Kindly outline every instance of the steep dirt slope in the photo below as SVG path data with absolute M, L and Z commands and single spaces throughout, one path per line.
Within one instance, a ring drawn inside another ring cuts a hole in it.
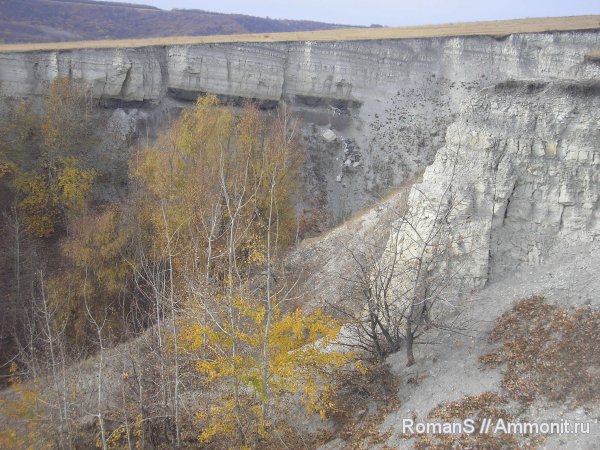
M 469 336 L 452 335 L 438 337 L 438 345 L 419 347 L 417 365 L 405 369 L 403 354 L 394 355 L 388 360 L 402 383 L 398 394 L 402 404 L 398 410 L 386 418 L 380 429 L 382 433 L 391 433 L 386 443 L 393 448 L 404 448 L 411 442 L 400 437 L 402 420 L 411 418 L 414 412 L 420 421 L 438 404 L 489 391 L 502 392 L 501 381 L 501 369 L 482 368 L 479 357 L 495 347 L 486 340 L 496 320 L 520 300 L 535 295 L 544 296 L 549 303 L 563 308 L 580 307 L 589 307 L 600 311 L 600 244 L 596 242 L 591 245 L 581 245 L 556 251 L 544 264 L 534 267 L 528 267 L 517 273 L 509 275 L 490 284 L 480 292 L 465 300 L 470 327 Z M 590 405 L 588 411 L 583 408 L 537 401 L 522 412 L 522 416 L 534 421 L 558 421 L 562 419 L 591 423 L 590 434 L 558 435 L 548 436 L 543 448 L 595 449 L 600 441 L 600 405 Z M 422 381 L 416 386 L 406 381 L 415 377 Z

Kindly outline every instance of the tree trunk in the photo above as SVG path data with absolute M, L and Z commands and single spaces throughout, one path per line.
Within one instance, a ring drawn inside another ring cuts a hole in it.
M 414 338 L 412 328 L 412 324 L 410 319 L 407 319 L 406 326 L 406 338 L 405 336 L 406 344 L 407 368 L 415 364 L 415 360 L 413 350 Z

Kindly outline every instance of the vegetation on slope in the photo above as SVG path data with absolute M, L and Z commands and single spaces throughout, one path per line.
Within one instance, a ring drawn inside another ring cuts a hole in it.
M 525 416 L 530 406 L 537 402 L 538 407 L 546 403 L 572 409 L 594 410 L 600 402 L 600 391 L 596 381 L 600 359 L 600 312 L 586 306 L 571 310 L 548 304 L 543 297 L 533 296 L 519 301 L 508 311 L 498 318 L 488 340 L 497 348 L 479 358 L 484 367 L 503 367 L 501 392 L 485 392 L 437 405 L 426 416 L 427 421 L 437 423 L 455 423 L 470 419 L 474 420 L 475 432 L 451 434 L 435 433 L 429 434 L 411 433 L 404 435 L 404 439 L 414 439 L 416 449 L 473 448 L 483 447 L 491 449 L 536 448 L 544 442 L 543 434 L 493 431 L 498 424 L 535 422 Z M 491 421 L 488 425 L 483 420 Z
M 9 421 L 0 434 L 0 445 L 7 448 L 88 447 L 94 440 L 99 448 L 181 446 L 236 447 L 268 447 L 280 434 L 295 435 L 294 422 L 286 416 L 291 399 L 299 398 L 307 414 L 325 417 L 333 407 L 331 386 L 336 369 L 347 364 L 350 355 L 329 348 L 340 324 L 319 310 L 308 314 L 291 306 L 300 294 L 294 288 L 298 280 L 282 266 L 282 255 L 298 233 L 294 202 L 300 159 L 296 121 L 283 110 L 266 117 L 249 103 L 238 115 L 212 97 L 200 98 L 194 107 L 185 111 L 155 143 L 133 154 L 129 163 L 130 187 L 123 199 L 107 203 L 93 199 L 95 172 L 83 162 L 92 140 L 84 93 L 65 80 L 56 80 L 51 87 L 41 115 L 21 102 L 2 136 L 3 187 L 11 197 L 2 226 L 7 230 L 3 263 L 10 272 L 4 329 L 12 325 L 13 355 L 5 355 L 11 366 L 12 399 L 2 402 L 0 421 Z M 96 353 L 95 376 L 76 375 L 68 369 L 91 352 Z M 141 335 L 137 349 L 116 353 L 114 343 Z M 79 422 L 83 411 L 92 411 L 87 431 Z M 33 153 L 20 161 L 21 145 Z M 30 257 L 43 244 L 47 251 Z M 93 401 L 85 395 L 91 390 L 97 397 Z M 190 397 L 203 400 L 186 404 Z
M 490 341 L 498 345 L 497 349 L 481 357 L 481 361 L 487 365 L 501 365 L 505 367 L 503 374 L 503 386 L 511 398 L 525 404 L 530 404 L 534 401 L 540 399 L 567 405 L 572 408 L 576 408 L 600 402 L 600 387 L 597 382 L 597 375 L 600 368 L 600 313 L 590 308 L 579 308 L 571 311 L 555 306 L 547 304 L 542 297 L 534 296 L 520 301 L 509 311 L 501 316 L 489 337 Z
M 191 36 L 252 33 L 292 32 L 340 28 L 336 25 L 307 21 L 279 20 L 242 15 L 212 13 L 198 10 L 175 10 L 167 11 L 145 6 L 105 2 L 45 0 L 0 0 L 0 42 L 7 43 L 30 42 L 56 42 L 107 39 L 123 39 L 161 37 L 186 35 Z

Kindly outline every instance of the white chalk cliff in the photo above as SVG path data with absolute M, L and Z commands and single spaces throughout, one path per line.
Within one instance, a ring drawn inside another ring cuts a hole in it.
M 403 239 L 390 238 L 390 246 L 398 246 L 405 259 L 412 257 L 426 241 L 415 236 L 428 236 L 435 227 L 436 214 L 445 220 L 441 241 L 431 242 L 429 247 L 450 248 L 446 264 L 454 265 L 458 275 L 467 279 L 468 285 L 481 287 L 491 277 L 529 265 L 538 265 L 556 249 L 573 243 L 591 241 L 600 236 L 600 80 L 592 81 L 557 80 L 546 82 L 522 80 L 500 83 L 473 95 L 465 105 L 457 121 L 448 127 L 445 146 L 438 150 L 434 162 L 425 171 L 422 183 L 414 186 L 410 194 L 408 215 L 417 229 L 413 231 L 406 224 L 399 224 L 401 234 L 408 235 L 410 245 Z
M 43 95 L 53 78 L 68 77 L 87 86 L 108 107 L 125 109 L 145 117 L 175 106 L 180 107 L 203 92 L 231 99 L 254 98 L 268 105 L 287 100 L 303 118 L 308 157 L 305 183 L 307 207 L 323 207 L 338 221 L 377 199 L 378 195 L 427 168 L 420 190 L 433 198 L 440 193 L 453 164 L 457 163 L 453 188 L 462 200 L 450 218 L 460 242 L 453 246 L 457 255 L 470 253 L 467 273 L 475 285 L 481 285 L 494 273 L 519 264 L 538 264 L 557 243 L 595 239 L 599 232 L 598 215 L 599 130 L 600 36 L 599 30 L 518 34 L 502 37 L 481 36 L 349 42 L 303 42 L 179 45 L 124 49 L 88 49 L 0 54 L 0 91 L 5 95 L 22 98 Z M 332 129 L 339 139 L 331 142 L 322 138 L 326 129 Z M 410 208 L 421 207 L 414 193 Z

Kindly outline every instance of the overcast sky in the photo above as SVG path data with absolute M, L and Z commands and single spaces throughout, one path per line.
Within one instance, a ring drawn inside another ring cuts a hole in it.
M 393 26 L 485 20 L 594 14 L 600 14 L 600 0 L 501 0 L 495 1 L 475 0 L 250 0 L 127 0 L 122 2 L 153 5 L 163 9 L 179 8 L 196 9 L 219 12 L 248 14 L 263 17 L 291 19 L 308 19 L 326 22 L 361 25 L 379 24 Z

